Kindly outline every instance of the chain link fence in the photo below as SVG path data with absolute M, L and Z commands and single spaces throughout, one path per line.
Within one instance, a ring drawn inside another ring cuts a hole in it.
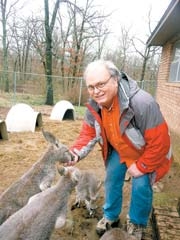
M 9 90 L 8 94 L 10 95 L 12 105 L 13 105 L 20 101 L 27 101 L 31 104 L 36 104 L 32 102 L 34 101 L 38 104 L 43 104 L 46 100 L 46 75 L 40 74 L 28 73 L 12 72 L 8 72 L 7 76 L 9 81 Z M 84 94 L 87 100 L 87 96 L 88 97 L 85 84 L 82 77 L 64 77 L 52 75 L 52 79 L 53 89 L 54 102 L 56 102 L 65 99 L 70 101 L 74 104 L 80 106 L 84 104 Z M 155 97 L 156 93 L 156 81 L 149 81 L 145 80 L 137 83 L 141 88 L 145 90 L 151 94 Z M 0 89 L 1 95 L 4 93 L 5 85 L 3 78 L 3 73 L 4 72 L 0 71 Z M 73 85 L 73 88 L 69 87 Z

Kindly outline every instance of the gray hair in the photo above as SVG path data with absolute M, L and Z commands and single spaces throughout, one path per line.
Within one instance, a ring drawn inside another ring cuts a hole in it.
M 94 62 L 89 63 L 85 69 L 83 76 L 85 80 L 86 78 L 88 73 L 91 69 L 91 71 L 96 69 L 96 68 L 100 66 L 104 66 L 108 71 L 112 77 L 117 77 L 119 80 L 120 76 L 120 73 L 117 67 L 116 67 L 112 61 L 103 60 L 99 59 L 101 60 L 92 61 Z

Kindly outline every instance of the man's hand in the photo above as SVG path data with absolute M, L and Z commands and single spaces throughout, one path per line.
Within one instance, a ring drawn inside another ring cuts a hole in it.
M 137 178 L 135 177 L 139 177 L 145 174 L 143 173 L 137 168 L 136 163 L 132 163 L 134 164 L 130 165 L 129 169 L 128 167 L 128 172 L 131 176 Z
M 74 166 L 79 160 L 79 159 L 78 155 L 74 153 L 71 151 L 70 151 L 72 155 L 72 160 L 66 163 L 64 163 L 64 166 Z

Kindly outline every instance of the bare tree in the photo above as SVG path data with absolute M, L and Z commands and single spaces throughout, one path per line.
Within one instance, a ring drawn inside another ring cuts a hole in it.
M 68 26 L 65 31 L 63 24 L 62 13 L 60 12 L 61 17 L 59 23 L 60 23 L 62 42 L 63 40 L 62 47 L 62 53 L 64 53 L 64 57 L 61 55 L 61 64 L 62 73 L 65 74 L 65 68 L 66 68 L 66 74 L 71 74 L 72 77 L 82 76 L 82 67 L 85 61 L 85 59 L 88 55 L 88 51 L 94 51 L 95 47 L 97 49 L 95 54 L 92 56 L 100 57 L 102 52 L 105 41 L 109 33 L 108 29 L 105 25 L 106 18 L 110 15 L 105 15 L 100 13 L 97 9 L 99 8 L 94 4 L 95 0 L 87 0 L 83 2 L 83 6 L 76 0 L 73 1 L 75 2 L 67 4 L 67 12 L 68 18 L 66 15 L 66 26 L 67 24 L 67 18 L 69 19 Z M 69 88 L 75 87 L 75 82 L 73 79 L 67 84 Z M 65 63 L 65 58 L 69 66 L 67 69 L 64 63 Z M 68 59 L 65 55 L 68 55 Z M 67 71 L 68 69 L 71 71 Z
M 8 44 L 9 46 L 7 30 L 8 19 L 10 16 L 12 12 L 14 7 L 18 1 L 19 0 L 14 1 L 12 4 L 12 1 L 10 6 L 8 6 L 8 0 L 0 0 L 0 10 L 1 14 L 2 32 L 2 37 L 3 55 L 3 73 L 2 75 L 3 81 L 5 84 L 5 92 L 9 92 L 9 87 L 8 70 Z
M 56 0 L 53 11 L 52 16 L 50 21 L 49 2 L 49 0 L 44 0 L 45 19 L 44 24 L 45 22 L 45 36 L 46 42 L 45 63 L 46 84 L 46 100 L 45 104 L 49 105 L 53 105 L 54 103 L 53 93 L 52 74 L 52 36 L 56 18 L 60 3 L 60 0 Z
M 23 19 L 19 18 L 18 20 L 14 17 L 13 21 L 13 25 L 11 27 L 12 35 L 13 37 L 11 41 L 10 48 L 13 53 L 15 59 L 14 64 L 14 68 L 13 66 L 14 71 L 18 71 L 22 73 L 21 77 L 22 76 L 25 81 L 26 78 L 26 74 L 27 70 L 29 73 L 30 69 L 30 66 L 28 65 L 30 52 L 32 47 L 32 42 L 34 30 L 32 27 L 32 21 L 31 17 L 26 18 L 28 19 Z
M 137 38 L 132 38 L 132 44 L 137 53 L 141 56 L 143 60 L 142 64 L 142 68 L 140 77 L 141 87 L 142 85 L 142 81 L 144 80 L 145 76 L 146 69 L 147 65 L 149 59 L 153 59 L 155 56 L 159 51 L 159 47 L 148 47 L 144 41 L 143 40 L 136 37 Z M 147 39 L 151 34 L 152 33 L 151 26 L 151 7 L 148 12 L 147 19 L 148 26 L 149 32 Z M 135 42 L 136 39 L 143 47 L 144 45 L 144 49 L 143 51 L 138 48 Z
M 97 43 L 97 41 L 100 45 L 100 39 L 107 36 L 109 32 L 107 28 L 103 25 L 108 15 L 100 14 L 97 10 L 97 6 L 95 6 L 94 1 L 95 0 L 86 0 L 84 8 L 80 8 L 79 15 L 81 18 L 80 22 L 76 11 L 72 7 L 73 20 L 74 18 L 73 27 L 73 47 L 75 51 L 74 57 L 73 76 L 76 76 L 78 69 L 77 67 L 80 62 L 80 66 L 82 66 L 82 62 L 84 61 L 84 56 L 81 54 L 85 52 L 84 51 L 85 46 L 89 48 L 90 46 L 92 49 L 93 44 Z M 100 54 L 99 50 L 102 48 L 100 47 L 102 46 L 98 45 L 98 51 Z M 104 44 L 104 41 L 101 42 Z
M 120 25 L 120 35 L 118 39 L 118 45 L 117 49 L 116 49 L 113 57 L 115 62 L 119 68 L 120 70 L 127 71 L 127 70 L 129 63 L 129 54 L 131 51 L 131 43 L 130 28 L 131 27 L 127 28 L 126 27 L 122 25 L 121 27 Z
M 104 25 L 102 21 L 99 25 L 99 27 L 95 30 L 97 31 L 97 35 L 99 36 L 97 39 L 97 57 L 99 60 L 102 56 L 103 51 L 104 49 L 105 43 L 110 33 L 109 29 L 105 26 Z
M 45 71 L 46 62 L 45 53 L 45 48 L 46 44 L 45 37 L 44 25 L 43 20 L 38 18 L 39 17 L 33 17 L 32 15 L 31 22 L 31 27 L 33 31 L 32 42 L 33 46 L 37 53 L 40 57 L 40 60 L 42 63 Z
M 130 49 L 130 29 L 128 29 L 123 26 L 121 28 L 121 43 L 122 59 L 122 69 L 125 69 L 127 61 L 127 58 L 128 52 Z
M 120 34 L 117 40 L 117 47 L 114 49 L 113 50 L 111 49 L 106 52 L 106 57 L 107 59 L 111 59 L 117 66 L 120 70 L 125 71 L 127 71 L 130 67 L 130 63 L 129 59 L 130 54 L 132 54 L 131 40 L 130 27 L 126 27 L 122 25 L 121 25 L 119 29 L 119 34 Z
M 70 48 L 69 38 L 71 34 L 71 30 L 72 24 L 73 19 L 71 17 L 69 12 L 69 8 L 68 10 L 67 8 L 68 16 L 66 19 L 66 27 L 64 30 L 64 24 L 62 15 L 59 10 L 58 17 L 58 23 L 60 28 L 60 32 L 61 40 L 59 52 L 56 57 L 60 59 L 60 64 L 61 74 L 63 78 L 63 86 L 62 84 L 63 90 L 66 90 L 64 77 L 68 75 L 67 71 L 67 67 L 65 62 L 66 60 L 66 56 Z

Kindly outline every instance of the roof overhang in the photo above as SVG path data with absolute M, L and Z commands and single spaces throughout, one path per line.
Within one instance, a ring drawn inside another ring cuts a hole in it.
M 180 33 L 180 0 L 172 0 L 167 9 L 160 20 L 158 24 L 147 41 L 147 46 L 162 46 L 168 41 L 178 34 Z

